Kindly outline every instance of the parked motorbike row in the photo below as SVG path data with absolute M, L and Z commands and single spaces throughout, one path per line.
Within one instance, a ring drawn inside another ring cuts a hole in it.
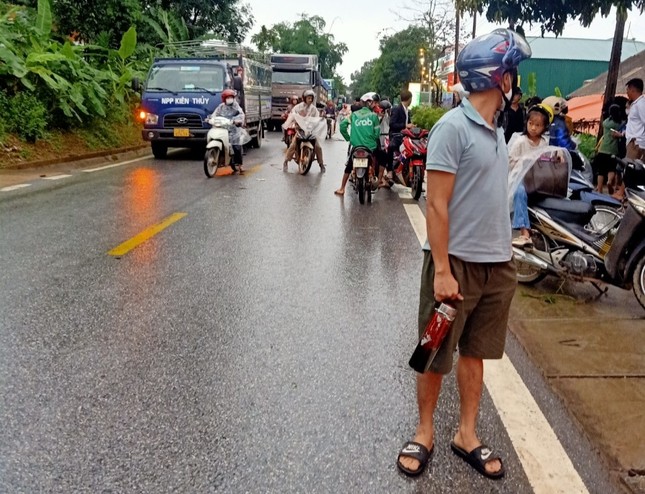
M 548 276 L 554 276 L 567 281 L 589 282 L 602 293 L 601 283 L 625 289 L 632 289 L 637 300 L 645 310 L 645 166 L 639 161 L 616 159 L 626 187 L 627 201 L 623 203 L 603 194 L 595 193 L 587 175 L 591 167 L 579 155 L 578 160 L 583 161 L 581 168 L 570 170 L 570 197 L 566 199 L 535 195 L 529 199 L 532 247 L 528 249 L 513 247 L 519 283 L 534 284 Z M 519 175 L 535 164 L 535 157 L 528 157 L 521 166 L 522 170 L 514 178 L 517 186 Z M 552 148 L 545 153 L 569 153 L 561 148 Z M 569 167 L 572 161 L 568 159 Z

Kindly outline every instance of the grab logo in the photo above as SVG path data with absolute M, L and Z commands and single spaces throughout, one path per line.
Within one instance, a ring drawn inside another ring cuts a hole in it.
M 357 120 L 355 123 L 356 126 L 373 126 L 373 121 L 370 119 L 363 119 L 361 120 Z

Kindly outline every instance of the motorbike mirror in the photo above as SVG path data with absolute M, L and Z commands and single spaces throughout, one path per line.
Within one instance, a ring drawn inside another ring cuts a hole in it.
M 132 79 L 132 87 L 133 91 L 138 92 L 140 92 L 141 88 L 141 84 L 139 79 L 135 77 L 135 78 Z

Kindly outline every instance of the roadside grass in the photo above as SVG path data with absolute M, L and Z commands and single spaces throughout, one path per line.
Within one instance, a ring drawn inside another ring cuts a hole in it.
M 133 146 L 143 144 L 140 124 L 125 120 L 111 122 L 96 120 L 93 125 L 83 128 L 67 130 L 49 130 L 42 138 L 33 143 L 28 142 L 13 134 L 0 134 L 0 169 L 23 164 L 33 161 L 37 161 L 67 157 L 76 157 L 87 153 Z

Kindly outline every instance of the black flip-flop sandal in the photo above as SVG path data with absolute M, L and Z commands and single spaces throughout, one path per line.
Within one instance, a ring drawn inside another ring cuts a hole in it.
M 497 480 L 502 478 L 505 474 L 504 466 L 500 457 L 492 454 L 492 450 L 487 446 L 483 444 L 469 452 L 466 451 L 458 446 L 453 442 L 451 442 L 450 447 L 454 453 L 465 461 L 482 475 L 490 479 Z M 495 472 L 490 472 L 485 469 L 486 464 L 497 459 L 501 466 L 499 470 Z
M 403 446 L 397 458 L 397 468 L 405 474 L 412 477 L 417 476 L 423 472 L 427 465 L 431 456 L 434 451 L 434 443 L 429 450 L 422 444 L 412 441 L 408 441 Z M 418 460 L 420 464 L 416 470 L 411 470 L 403 466 L 399 460 L 403 457 L 409 457 Z

